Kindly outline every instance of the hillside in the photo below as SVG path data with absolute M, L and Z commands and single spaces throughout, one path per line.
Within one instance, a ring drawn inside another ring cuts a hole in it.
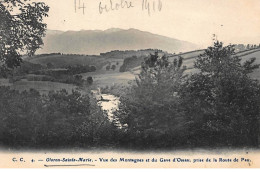
M 53 54 L 51 55 L 40 55 L 28 58 L 25 58 L 24 60 L 31 63 L 44 65 L 45 66 L 49 63 L 50 63 L 56 68 L 61 68 L 70 66 L 85 65 L 94 65 L 99 68 L 102 68 L 103 64 L 105 61 L 105 59 L 99 56 L 95 56 L 79 55 L 70 54 L 72 55 Z
M 180 56 L 184 59 L 183 61 L 184 65 L 188 68 L 187 73 L 192 73 L 196 71 L 197 70 L 193 68 L 194 62 L 197 57 L 205 51 L 203 50 L 195 50 L 197 51 L 193 51 L 167 56 L 169 57 L 169 61 L 172 61 Z M 236 56 L 238 56 L 242 59 L 242 63 L 243 62 L 252 58 L 256 58 L 256 63 L 260 64 L 260 48 L 255 48 L 257 49 L 253 49 L 241 51 L 236 53 Z M 137 74 L 139 73 L 141 68 L 140 63 L 137 67 L 136 63 L 132 63 L 131 65 L 127 65 L 133 69 L 127 69 L 129 70 L 133 73 Z M 260 80 L 260 69 L 258 69 L 252 74 L 252 78 L 253 77 Z
M 173 54 L 160 50 L 154 49 L 147 49 L 143 50 L 131 50 L 121 51 L 117 50 L 104 53 L 99 54 L 103 57 L 108 58 L 123 59 L 135 56 L 137 57 L 141 57 L 148 56 L 151 54 L 154 54 L 155 51 L 159 51 L 157 52 L 162 55 L 172 56 Z
M 256 58 L 256 62 L 254 63 L 260 64 L 260 49 L 257 50 L 259 51 L 249 54 L 245 55 L 240 58 L 242 58 L 242 62 L 244 62 L 249 59 L 252 58 Z M 260 69 L 258 69 L 254 71 L 251 75 L 252 78 L 260 80 Z
M 197 46 L 191 43 L 184 41 L 179 40 L 142 31 L 135 29 L 131 29 L 125 30 L 113 28 L 105 31 L 95 30 L 68 31 L 67 32 L 59 31 L 47 31 L 46 37 L 44 39 L 44 44 L 43 49 L 37 50 L 37 54 L 58 52 L 68 54 L 80 54 L 97 55 L 101 53 L 108 52 L 112 50 L 128 50 L 153 49 L 159 49 L 164 50 L 171 53 L 189 51 L 197 49 Z
M 44 65 L 45 66 L 49 63 L 50 63 L 56 68 L 61 68 L 69 66 L 82 65 L 94 65 L 98 68 L 102 68 L 104 65 L 109 63 L 110 62 L 120 62 L 127 58 L 135 56 L 138 57 L 144 57 L 148 56 L 156 51 L 157 50 L 150 49 L 146 50 L 141 50 L 133 51 L 135 50 L 123 51 L 113 51 L 105 53 L 103 53 L 99 56 L 95 55 L 88 55 L 68 54 L 62 54 L 58 53 L 46 54 L 37 55 L 32 57 L 24 57 L 24 60 L 31 63 Z M 160 55 L 165 54 L 171 56 L 172 54 L 159 50 Z
M 242 59 L 242 63 L 243 62 L 250 59 L 251 58 L 255 57 L 256 59 L 256 63 L 260 63 L 260 48 L 256 48 L 258 49 L 254 49 L 242 51 L 236 53 L 236 56 L 240 57 Z M 185 53 L 183 54 L 178 54 L 184 58 L 184 65 L 185 65 L 189 68 L 193 68 L 193 65 L 195 60 L 199 55 L 203 53 L 204 50 L 197 50 L 199 51 L 194 51 Z M 174 56 L 172 56 L 171 59 L 173 59 L 177 57 L 178 55 Z

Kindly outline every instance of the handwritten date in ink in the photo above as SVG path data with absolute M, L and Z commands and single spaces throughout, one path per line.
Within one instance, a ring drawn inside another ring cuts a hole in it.
M 108 13 L 113 11 L 117 11 L 121 9 L 128 9 L 133 8 L 137 5 L 135 4 L 134 6 L 134 1 L 132 0 L 101 0 L 98 5 L 98 8 L 99 14 Z M 162 7 L 163 5 L 162 0 L 142 0 L 141 2 L 140 0 L 141 10 L 147 12 L 150 17 L 152 13 L 153 13 L 162 11 Z M 74 0 L 74 3 L 75 13 L 77 13 L 77 11 L 82 11 L 84 15 L 85 14 L 85 10 L 86 8 L 84 0 Z
M 132 1 L 123 0 L 119 1 L 110 0 L 105 2 L 109 2 L 107 3 L 104 2 L 106 1 L 101 1 L 99 4 L 99 13 L 102 14 L 104 12 L 108 12 L 117 10 L 122 9 L 126 9 L 135 7 L 134 6 Z
M 142 0 L 142 9 L 143 11 L 147 11 L 149 16 L 151 15 L 151 12 L 156 12 L 156 11 L 160 12 L 162 9 L 162 1 L 160 0 Z
M 82 10 L 83 14 L 85 14 L 85 7 L 86 9 L 84 1 L 83 2 L 80 0 L 74 0 L 75 14 L 77 11 L 78 10 Z

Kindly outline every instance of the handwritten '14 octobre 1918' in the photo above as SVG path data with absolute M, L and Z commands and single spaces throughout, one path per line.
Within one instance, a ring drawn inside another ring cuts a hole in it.
M 114 11 L 116 11 L 126 9 L 135 8 L 136 6 L 136 4 L 131 0 L 102 0 L 104 1 L 100 1 L 99 4 L 98 8 L 99 14 L 108 13 Z M 150 16 L 152 12 L 156 12 L 156 11 L 160 12 L 162 9 L 162 1 L 160 0 L 142 0 L 141 8 L 143 11 L 147 11 L 148 15 Z M 84 1 L 80 0 L 75 0 L 75 11 L 76 13 L 78 8 L 78 10 L 82 10 L 83 14 L 85 14 L 86 5 Z

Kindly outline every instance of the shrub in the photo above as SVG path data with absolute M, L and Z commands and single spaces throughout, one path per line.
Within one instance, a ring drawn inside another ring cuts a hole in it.
M 87 83 L 90 85 L 94 84 L 93 83 L 93 78 L 91 76 L 87 78 Z
M 195 68 L 199 68 L 200 72 L 191 76 L 182 87 L 182 96 L 186 114 L 190 114 L 190 119 L 193 122 L 189 129 L 194 133 L 190 138 L 195 145 L 216 146 L 257 146 L 258 144 L 259 125 L 258 121 L 259 117 L 259 110 L 260 87 L 257 81 L 250 79 L 249 74 L 255 69 L 259 67 L 259 65 L 253 65 L 255 59 L 247 61 L 243 64 L 241 64 L 241 59 L 234 55 L 234 46 L 231 45 L 224 47 L 221 42 L 216 42 L 213 47 L 209 47 L 195 62 Z
M 127 92 L 126 95 L 120 98 L 120 103 L 119 110 L 115 112 L 115 116 L 121 123 L 125 132 L 125 137 L 121 140 L 122 144 L 127 146 L 125 147 L 144 148 L 149 149 L 147 148 L 159 147 L 163 148 L 182 145 L 185 140 L 185 136 L 184 135 L 187 128 L 186 118 L 183 114 L 183 110 L 179 106 L 179 102 L 178 93 L 180 84 L 183 80 L 182 75 L 185 69 L 181 68 L 182 62 L 181 57 L 177 62 L 177 64 L 170 63 L 166 57 L 159 57 L 157 53 L 146 59 L 142 66 L 142 71 L 139 77 L 136 81 L 137 85 L 132 86 Z
M 116 65 L 112 65 L 111 69 L 114 70 L 116 69 Z
M 67 91 L 63 90 L 56 92 L 51 92 L 47 95 L 40 95 L 36 90 L 25 91 L 20 93 L 9 88 L 5 87 L 0 87 L 0 93 L 1 97 L 0 102 L 0 143 L 10 147 L 35 147 L 39 148 L 44 147 L 77 147 L 110 146 L 114 144 L 113 137 L 115 130 L 107 117 L 97 105 L 96 101 L 87 95 L 82 95 L 79 91 L 74 91 L 69 95 Z
M 98 69 L 94 66 L 90 66 L 90 71 L 92 72 L 94 72 Z
M 106 70 L 109 71 L 111 67 L 110 66 L 109 64 L 107 67 L 106 65 Z

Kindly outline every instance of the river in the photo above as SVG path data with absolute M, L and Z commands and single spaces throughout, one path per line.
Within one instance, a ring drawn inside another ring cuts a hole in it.
M 120 101 L 119 102 L 119 97 L 113 96 L 115 95 L 107 94 L 101 94 L 100 90 L 92 90 L 92 92 L 98 101 L 98 105 L 101 106 L 102 110 L 107 112 L 109 120 L 112 121 L 113 121 L 114 117 L 113 116 L 113 112 L 118 109 Z

